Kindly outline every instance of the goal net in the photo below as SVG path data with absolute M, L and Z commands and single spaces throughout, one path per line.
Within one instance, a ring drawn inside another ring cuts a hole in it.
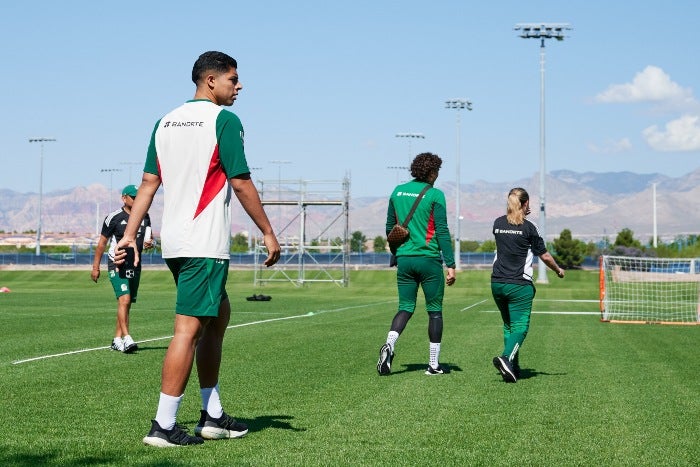
M 700 259 L 674 258 L 661 258 L 602 256 L 600 260 L 600 295 L 601 317 L 603 321 L 620 322 L 675 324 L 700 324 Z

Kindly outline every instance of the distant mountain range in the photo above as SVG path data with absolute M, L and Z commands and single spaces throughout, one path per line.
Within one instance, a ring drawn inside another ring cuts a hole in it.
M 575 237 L 588 241 L 596 241 L 606 237 L 613 241 L 617 233 L 624 228 L 630 228 L 637 239 L 645 243 L 652 237 L 654 203 L 652 186 L 656 183 L 656 215 L 657 235 L 666 242 L 680 235 L 700 233 L 700 169 L 680 177 L 674 178 L 658 174 L 636 174 L 631 172 L 583 173 L 562 170 L 549 173 L 546 179 L 546 228 L 548 240 L 557 237 L 563 229 L 570 229 Z M 43 194 L 43 230 L 46 236 L 60 234 L 94 238 L 110 207 L 110 196 L 106 187 L 96 184 Z M 494 218 L 505 213 L 507 191 L 514 186 L 522 186 L 530 192 L 532 209 L 531 219 L 538 224 L 539 210 L 539 174 L 529 178 L 499 183 L 479 181 L 461 186 L 461 239 L 482 241 L 491 238 L 491 226 Z M 342 207 L 335 205 L 311 204 L 302 206 L 300 193 L 298 206 L 267 206 L 266 210 L 280 236 L 290 242 L 299 237 L 301 218 L 306 221 L 306 239 L 342 236 L 345 218 Z M 38 194 L 16 192 L 0 188 L 0 229 L 8 233 L 29 231 L 37 228 Z M 388 193 L 373 197 L 349 198 L 349 232 L 360 231 L 368 238 L 383 235 Z M 448 216 L 451 232 L 455 233 L 455 183 L 438 179 L 437 186 L 445 192 L 448 202 Z M 253 226 L 234 200 L 232 233 L 249 231 Z M 156 196 L 150 212 L 157 235 L 162 211 L 162 190 Z M 111 210 L 120 208 L 119 195 L 112 193 Z

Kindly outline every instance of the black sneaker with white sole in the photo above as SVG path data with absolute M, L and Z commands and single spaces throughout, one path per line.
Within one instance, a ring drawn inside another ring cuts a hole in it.
M 388 343 L 383 345 L 380 349 L 379 355 L 379 359 L 377 365 L 377 370 L 380 375 L 386 375 L 390 374 L 391 369 L 391 365 L 394 355 L 389 344 Z
M 183 427 L 177 424 L 171 430 L 166 430 L 161 427 L 156 420 L 152 420 L 152 426 L 147 436 L 143 438 L 143 444 L 158 447 L 172 447 L 203 444 L 204 440 L 201 437 L 188 435 Z
M 429 376 L 435 375 L 439 375 L 447 373 L 447 371 L 440 365 L 434 368 L 432 366 L 428 365 L 427 369 L 425 372 L 426 375 L 431 375 Z
M 516 383 L 517 379 L 516 375 L 511 363 L 506 356 L 499 356 L 498 357 L 494 357 L 493 362 L 494 366 L 498 369 L 504 381 L 508 383 Z
M 248 433 L 248 426 L 239 422 L 234 418 L 225 413 L 219 418 L 214 418 L 210 416 L 206 410 L 201 410 L 200 420 L 195 429 L 195 434 L 205 439 L 221 439 L 240 438 L 244 436 Z

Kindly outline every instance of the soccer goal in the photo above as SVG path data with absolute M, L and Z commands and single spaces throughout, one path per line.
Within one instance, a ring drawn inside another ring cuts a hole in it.
M 683 258 L 662 258 L 603 256 L 600 259 L 600 299 L 601 317 L 603 321 L 633 323 L 685 324 L 700 324 L 700 258 L 693 259 Z

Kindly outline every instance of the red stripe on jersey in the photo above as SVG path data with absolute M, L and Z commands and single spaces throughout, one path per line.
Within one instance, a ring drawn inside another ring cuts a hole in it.
M 219 154 L 219 149 L 217 145 L 212 156 L 205 181 L 200 199 L 194 217 L 195 218 L 208 206 L 225 185 L 227 178 L 220 161 Z
M 434 214 L 432 210 L 431 211 L 426 231 L 426 244 L 429 244 L 431 240 L 435 234 L 435 225 Z

